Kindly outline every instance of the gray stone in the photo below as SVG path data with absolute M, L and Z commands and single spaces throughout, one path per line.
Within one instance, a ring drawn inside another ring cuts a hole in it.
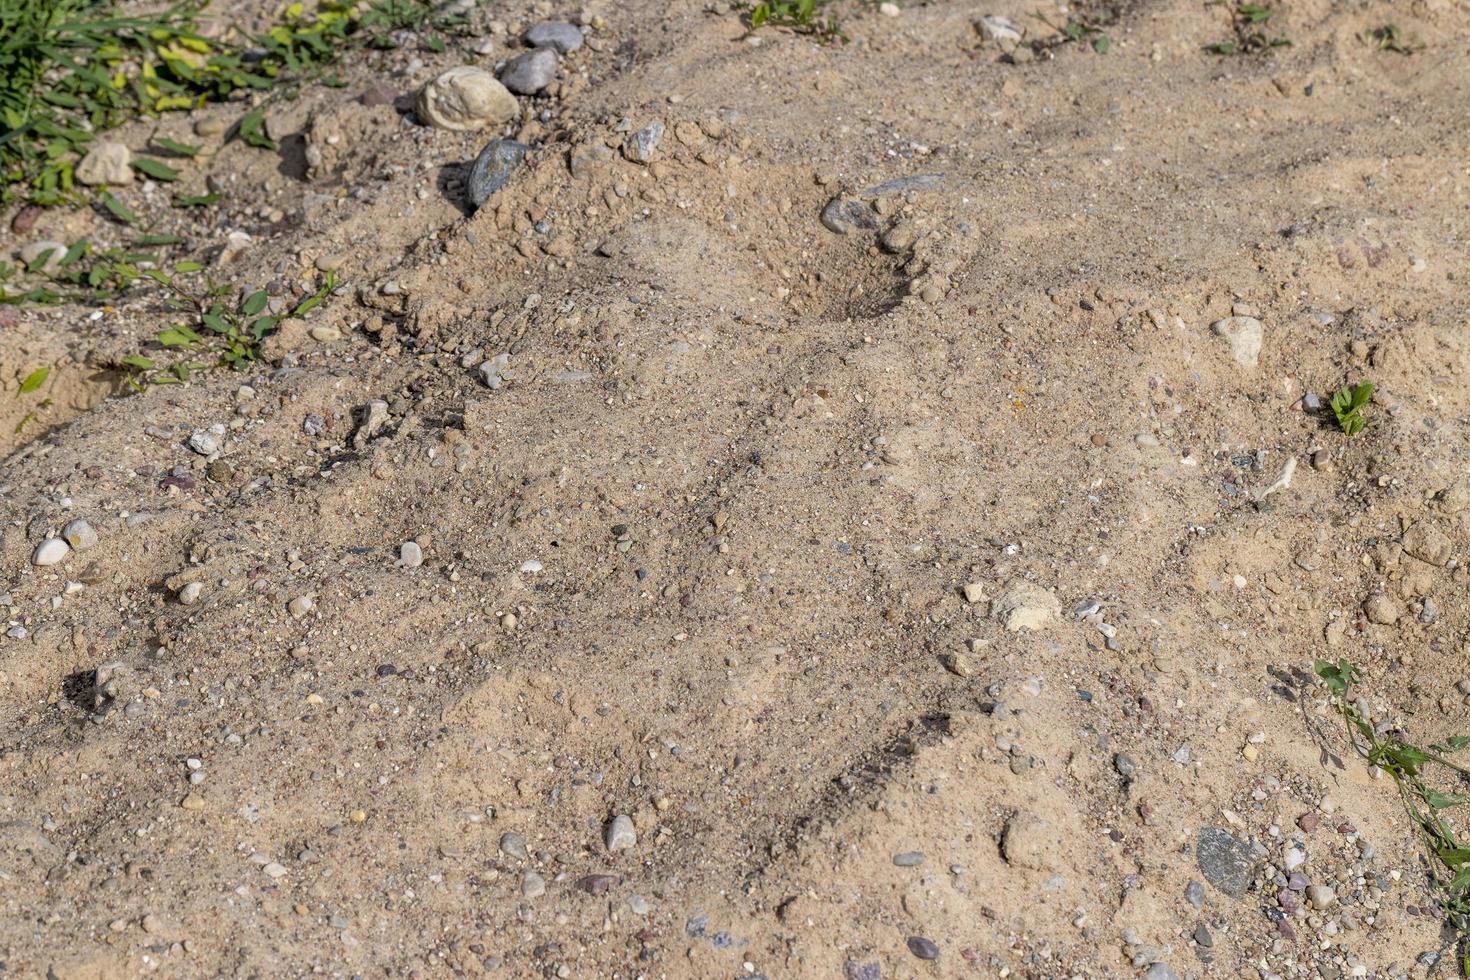
M 533 871 L 528 871 L 523 874 L 520 887 L 522 896 L 529 899 L 538 897 L 546 892 L 546 880 L 539 874 Z
M 224 426 L 219 423 L 206 429 L 197 429 L 192 432 L 187 442 L 189 448 L 200 455 L 209 456 L 219 451 L 226 430 Z
M 1167 964 L 1160 962 L 1155 962 L 1148 967 L 1144 974 L 1144 980 L 1179 980 L 1178 974 Z
M 32 563 L 39 567 L 45 567 L 57 564 L 65 558 L 70 551 L 70 547 L 63 538 L 48 538 L 40 543 L 35 550 L 32 557 Z
M 474 208 L 478 208 L 507 183 L 511 173 L 521 164 L 530 148 L 526 145 L 509 139 L 496 139 L 488 143 L 476 158 L 469 172 L 466 185 L 466 195 L 469 202 Z
M 558 59 L 556 52 L 549 48 L 536 48 L 512 59 L 501 72 L 500 81 L 509 91 L 522 95 L 534 95 L 551 83 L 557 71 Z
M 73 550 L 83 551 L 95 546 L 99 540 L 98 534 L 86 519 L 75 519 L 67 524 L 62 531 L 62 536 Z
M 894 865 L 900 867 L 914 867 L 922 864 L 924 857 L 924 853 L 917 851 L 907 851 L 895 854 L 892 860 Z
M 1259 861 L 1255 848 L 1220 828 L 1207 827 L 1200 830 L 1197 837 L 1196 852 L 1197 863 L 1206 880 L 1224 894 L 1237 898 L 1242 897 L 1249 886 Z
M 1336 900 L 1335 890 L 1330 887 L 1318 884 L 1309 886 L 1306 890 L 1307 897 L 1317 910 L 1322 910 L 1331 906 Z
M 839 196 L 834 198 L 826 205 L 821 214 L 820 220 L 825 227 L 836 234 L 845 235 L 857 230 L 872 230 L 878 227 L 877 216 L 870 206 L 862 201 L 852 198 Z
M 861 192 L 861 197 L 868 200 L 892 194 L 916 190 L 930 190 L 939 186 L 944 179 L 944 174 L 919 174 L 884 181 Z
M 550 48 L 562 54 L 577 50 L 583 45 L 583 33 L 576 25 L 560 21 L 543 21 L 534 25 L 525 32 L 523 39 L 529 45 L 536 48 Z
M 1211 327 L 1215 334 L 1226 339 L 1231 348 L 1232 354 L 1237 363 L 1244 367 L 1255 368 L 1262 348 L 1264 335 L 1263 326 L 1259 320 L 1248 316 L 1232 316 L 1214 322 Z
M 1187 884 L 1184 892 L 1184 896 L 1187 902 L 1192 906 L 1196 908 L 1200 908 L 1204 905 L 1205 895 L 1202 883 L 1191 879 Z
M 624 157 L 632 162 L 645 164 L 651 161 L 664 132 L 664 125 L 658 120 L 631 134 L 625 142 L 623 148 Z
M 615 852 L 630 849 L 636 845 L 637 839 L 635 828 L 631 818 L 625 815 L 617 815 L 608 824 L 605 830 L 604 840 L 608 852 Z
M 940 955 L 940 949 L 937 944 L 927 938 L 914 936 L 907 939 L 906 944 L 911 953 L 917 958 L 925 960 L 936 960 Z
M 502 834 L 499 843 L 500 850 L 506 855 L 523 861 L 530 859 L 525 839 L 521 834 L 512 831 Z

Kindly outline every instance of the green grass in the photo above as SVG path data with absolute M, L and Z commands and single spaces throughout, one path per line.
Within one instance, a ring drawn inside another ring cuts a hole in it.
M 1362 670 L 1345 659 L 1334 663 L 1318 660 L 1315 670 L 1329 691 L 1333 706 L 1345 723 L 1348 739 L 1356 753 L 1370 765 L 1391 776 L 1428 857 L 1428 868 L 1448 928 L 1454 933 L 1460 975 L 1470 975 L 1470 846 L 1460 840 L 1446 813 L 1470 802 L 1470 795 L 1440 788 L 1451 784 L 1463 790 L 1470 781 L 1470 770 L 1447 757 L 1470 746 L 1470 736 L 1456 735 L 1424 748 L 1407 742 L 1397 729 L 1375 724 L 1365 715 L 1351 689 L 1362 680 Z M 1428 774 L 1432 769 L 1449 777 L 1449 783 L 1431 784 Z
M 1259 51 L 1264 51 L 1291 45 L 1291 41 L 1282 36 L 1272 36 L 1268 31 L 1268 25 L 1275 13 L 1271 7 L 1246 0 L 1239 0 L 1231 10 L 1235 39 L 1206 45 L 1205 50 L 1218 55 L 1246 54 Z M 1225 0 L 1215 0 L 1216 5 L 1224 5 Z
M 286 9 L 281 21 L 262 36 L 227 40 L 204 38 L 196 30 L 204 2 L 185 0 L 144 16 L 118 16 L 112 0 L 0 0 L 0 205 L 21 198 L 51 206 L 76 198 L 74 168 L 97 134 L 138 116 L 189 110 L 245 93 L 259 93 L 251 102 L 291 96 L 292 84 L 318 77 L 348 49 L 395 47 L 393 32 L 403 29 L 453 31 L 464 27 L 464 17 L 438 17 L 424 0 L 322 0 L 309 14 L 299 2 Z M 258 104 L 241 119 L 235 134 L 250 145 L 272 149 Z M 139 170 L 155 180 L 169 180 L 173 169 L 163 162 L 139 160 Z M 444 41 L 429 33 L 425 45 L 442 51 Z M 246 59 L 247 45 L 264 50 L 264 57 Z M 159 142 L 163 148 L 179 154 L 185 145 Z
M 839 20 L 835 13 L 826 12 L 831 0 L 762 0 L 746 6 L 745 18 L 749 32 L 753 32 L 766 25 L 788 28 L 799 33 L 811 35 L 824 43 L 848 41 L 846 35 L 842 32 Z

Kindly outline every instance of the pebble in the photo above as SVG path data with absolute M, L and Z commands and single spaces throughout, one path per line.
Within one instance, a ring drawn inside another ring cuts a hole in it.
M 1315 909 L 1322 910 L 1328 908 L 1336 901 L 1336 893 L 1331 887 L 1319 884 L 1309 886 L 1306 890 L 1307 897 Z
M 911 953 L 916 957 L 923 960 L 936 960 L 940 955 L 940 949 L 936 943 L 925 937 L 914 936 L 907 939 L 906 944 Z
M 974 673 L 973 665 L 963 653 L 952 653 L 944 656 L 941 661 L 947 670 L 959 677 L 971 677 Z
M 300 596 L 292 600 L 288 605 L 288 610 L 291 616 L 298 619 L 305 618 L 315 607 L 315 602 L 310 596 Z
M 1008 18 L 998 15 L 986 15 L 979 18 L 975 23 L 976 28 L 984 39 L 997 42 L 1019 43 L 1022 39 L 1022 31 Z
M 196 603 L 200 597 L 204 587 L 202 582 L 191 582 L 184 585 L 178 592 L 178 601 L 184 605 L 191 605 Z
M 528 45 L 538 48 L 550 48 L 560 53 L 565 54 L 578 49 L 583 45 L 583 33 L 577 26 L 563 21 L 543 21 L 534 25 L 525 32 L 523 39 Z
M 617 815 L 608 824 L 605 830 L 604 839 L 606 847 L 609 852 L 615 852 L 630 849 L 636 845 L 637 839 L 636 832 L 631 818 L 625 815 Z
M 962 591 L 966 602 L 973 604 L 980 602 L 984 596 L 984 590 L 983 583 L 975 582 L 965 584 Z
M 902 867 L 914 867 L 922 864 L 924 860 L 924 856 L 923 852 L 915 851 L 906 851 L 897 853 L 893 856 L 892 861 L 895 866 Z
M 65 558 L 71 549 L 67 542 L 60 537 L 44 539 L 37 547 L 32 555 L 32 562 L 35 566 L 44 567 L 57 564 Z
M 1179 980 L 1178 974 L 1167 964 L 1160 962 L 1155 962 L 1150 965 L 1143 975 L 1144 980 Z
M 836 234 L 845 235 L 857 230 L 872 230 L 878 227 L 877 217 L 871 206 L 860 200 L 839 196 L 830 200 L 821 213 L 820 220 L 824 227 Z
M 466 195 L 469 202 L 474 208 L 478 208 L 507 183 L 512 172 L 521 164 L 531 147 L 509 139 L 497 139 L 491 141 L 483 148 L 470 168 L 466 184 Z
M 45 261 L 38 267 L 38 271 L 49 275 L 60 270 L 61 263 L 68 250 L 65 243 L 53 240 L 40 240 L 24 245 L 18 252 L 19 259 L 28 267 L 45 256 Z
M 421 121 L 433 127 L 455 131 L 471 131 L 502 124 L 516 117 L 519 112 L 518 104 L 506 87 L 489 72 L 472 66 L 459 66 L 449 69 L 429 82 L 420 90 L 415 104 L 416 114 Z
M 1137 770 L 1136 764 L 1131 757 L 1123 753 L 1117 753 L 1114 757 L 1114 766 L 1117 772 L 1126 780 L 1131 780 L 1136 776 Z
M 1007 631 L 1040 630 L 1061 614 L 1061 601 L 1053 594 L 1035 583 L 1023 580 L 1013 580 L 991 605 L 991 615 L 1004 623 Z
M 499 841 L 499 847 L 502 853 L 522 861 L 530 860 L 525 838 L 520 834 L 513 831 L 503 833 Z
M 1207 927 L 1204 923 L 1198 923 L 1193 932 L 1193 937 L 1196 943 L 1202 947 L 1209 948 L 1213 946 L 1213 938 Z
M 1190 880 L 1185 887 L 1184 896 L 1187 902 L 1192 906 L 1196 908 L 1201 908 L 1205 900 L 1205 895 L 1203 887 L 1201 883 L 1195 880 Z
M 75 519 L 67 524 L 64 528 L 61 535 L 74 551 L 84 551 L 96 546 L 99 540 L 98 534 L 86 519 Z
M 118 186 L 131 184 L 133 180 L 132 155 L 127 145 L 109 141 L 95 142 L 75 169 L 74 174 L 77 181 L 88 186 Z
M 537 898 L 546 892 L 546 883 L 544 877 L 534 871 L 526 871 L 522 876 L 520 888 L 523 897 L 529 899 Z
M 652 160 L 664 133 L 664 124 L 660 121 L 655 121 L 649 125 L 632 133 L 624 143 L 622 151 L 626 159 L 634 163 L 647 164 Z
M 201 455 L 208 456 L 218 452 L 222 443 L 226 430 L 224 424 L 217 424 L 205 429 L 195 429 L 189 437 L 187 442 L 188 448 Z
M 1259 862 L 1252 845 L 1219 828 L 1205 827 L 1199 831 L 1196 844 L 1196 857 L 1198 866 L 1207 881 L 1226 895 L 1237 898 L 1245 894 Z
M 509 61 L 500 74 L 500 83 L 507 89 L 517 94 L 530 96 L 538 93 L 553 81 L 557 72 L 558 58 L 556 52 L 550 48 L 542 47 L 526 52 Z
M 360 94 L 358 98 L 359 103 L 364 106 L 375 106 L 392 105 L 398 97 L 398 90 L 386 82 L 378 81 L 370 84 Z
M 1226 339 L 1230 345 L 1233 357 L 1240 365 L 1250 368 L 1256 367 L 1263 342 L 1263 327 L 1260 321 L 1251 316 L 1232 316 L 1213 322 L 1211 328 L 1215 334 Z
M 401 543 L 398 565 L 405 568 L 417 568 L 423 565 L 424 557 L 420 545 L 413 541 Z

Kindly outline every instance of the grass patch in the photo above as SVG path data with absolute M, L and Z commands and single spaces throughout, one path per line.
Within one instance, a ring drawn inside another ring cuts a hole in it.
M 1355 386 L 1345 387 L 1333 394 L 1328 403 L 1339 426 L 1346 436 L 1350 437 L 1362 431 L 1367 426 L 1367 420 L 1361 412 L 1370 402 L 1375 389 L 1373 383 L 1365 380 Z
M 50 206 L 73 198 L 75 166 L 97 134 L 138 116 L 189 110 L 247 92 L 280 99 L 291 95 L 291 85 L 320 76 L 350 48 L 395 48 L 394 33 L 405 29 L 455 31 L 465 27 L 464 16 L 437 16 L 425 0 L 321 0 L 311 12 L 295 2 L 265 35 L 236 40 L 203 37 L 198 29 L 202 3 L 184 1 L 147 15 L 118 16 L 113 0 L 0 0 L 0 205 L 21 197 Z M 272 149 L 258 107 L 242 119 L 236 134 L 248 144 Z M 172 169 L 159 161 L 139 161 L 139 169 L 154 179 L 168 180 Z M 161 141 L 159 146 L 186 157 L 190 148 Z M 426 33 L 426 46 L 443 48 L 443 40 Z
M 1462 791 L 1470 779 L 1470 770 L 1447 757 L 1470 746 L 1470 736 L 1457 735 L 1423 748 L 1405 740 L 1401 732 L 1386 725 L 1375 726 L 1350 692 L 1362 679 L 1361 669 L 1345 659 L 1336 663 L 1317 661 L 1316 672 L 1328 689 L 1334 708 L 1343 719 L 1352 749 L 1369 764 L 1393 778 L 1405 809 L 1415 826 L 1429 860 L 1429 871 L 1446 925 L 1454 934 L 1460 975 L 1470 975 L 1470 846 L 1460 841 L 1445 813 L 1470 801 L 1470 793 L 1442 789 L 1449 784 Z M 1449 782 L 1431 783 L 1427 774 L 1431 769 L 1449 777 Z
M 841 29 L 837 15 L 827 11 L 831 0 L 763 0 L 746 6 L 744 16 L 749 34 L 766 25 L 788 28 L 798 33 L 810 35 L 823 43 L 846 42 L 847 38 Z
M 1248 54 L 1292 45 L 1291 41 L 1284 37 L 1272 35 L 1269 31 L 1269 23 L 1274 15 L 1274 10 L 1266 5 L 1239 0 L 1231 10 L 1232 24 L 1235 35 L 1233 40 L 1214 43 L 1206 46 L 1205 50 L 1218 55 Z M 1216 0 L 1217 4 L 1224 5 L 1225 0 Z

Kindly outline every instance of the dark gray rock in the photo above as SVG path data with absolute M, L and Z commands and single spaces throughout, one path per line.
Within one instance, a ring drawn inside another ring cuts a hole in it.
M 521 164 L 530 148 L 526 145 L 507 139 L 496 139 L 489 142 L 479 154 L 470 169 L 466 184 L 466 196 L 472 207 L 479 208 L 497 191 L 506 184 L 512 172 Z
M 544 21 L 534 25 L 524 33 L 523 39 L 529 45 L 536 48 L 549 48 L 563 54 L 579 49 L 583 44 L 583 35 L 581 29 L 570 23 L 559 21 Z
M 940 950 L 938 945 L 928 938 L 917 937 L 909 937 L 906 941 L 907 947 L 913 955 L 920 959 L 927 960 L 935 960 L 940 956 Z
M 1196 855 L 1198 866 L 1207 881 L 1226 895 L 1238 898 L 1245 894 L 1259 861 L 1256 850 L 1250 843 L 1240 840 L 1223 829 L 1207 827 L 1200 830 L 1197 838 Z
M 520 95 L 532 95 L 544 89 L 555 78 L 558 62 L 557 52 L 549 48 L 537 48 L 513 58 L 505 67 L 500 76 L 500 82 L 510 91 Z

